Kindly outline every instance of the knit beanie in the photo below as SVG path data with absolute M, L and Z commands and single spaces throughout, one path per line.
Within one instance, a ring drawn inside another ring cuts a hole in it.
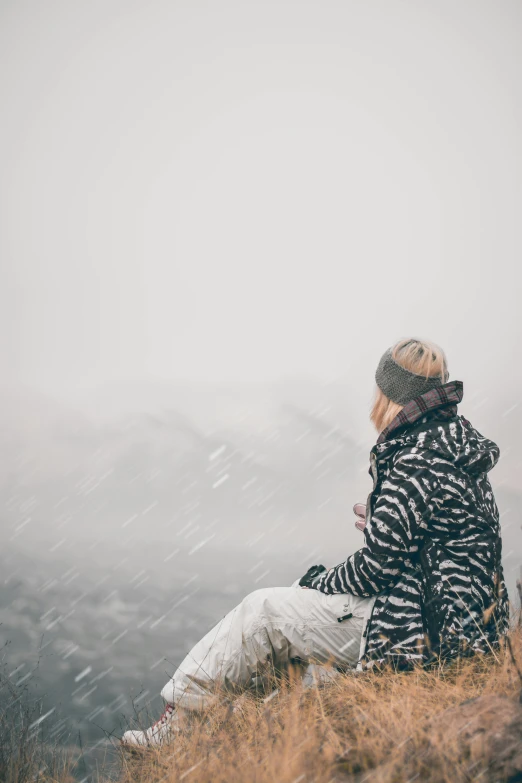
M 441 386 L 446 380 L 440 376 L 428 377 L 414 373 L 406 369 L 396 362 L 392 355 L 392 347 L 383 354 L 376 371 L 375 378 L 378 386 L 385 396 L 397 404 L 404 405 L 411 400 L 433 389 Z

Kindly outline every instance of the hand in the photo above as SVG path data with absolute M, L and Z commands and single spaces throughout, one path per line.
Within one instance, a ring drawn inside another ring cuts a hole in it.
M 314 565 L 309 568 L 307 572 L 299 581 L 299 586 L 314 589 L 314 581 L 319 577 L 326 571 L 325 567 L 322 565 Z
M 356 528 L 361 531 L 364 531 L 366 524 L 366 505 L 361 503 L 356 503 L 353 508 L 353 510 L 357 518 L 355 523 Z

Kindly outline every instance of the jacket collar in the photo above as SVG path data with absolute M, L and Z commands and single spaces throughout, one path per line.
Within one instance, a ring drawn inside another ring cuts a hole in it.
M 413 424 L 428 414 L 437 411 L 437 418 L 444 419 L 453 418 L 457 413 L 457 406 L 463 398 L 463 383 L 457 380 L 449 382 L 433 389 L 415 398 L 406 404 L 388 426 L 382 431 L 377 441 L 377 445 L 387 441 L 391 435 L 395 437 L 400 429 Z

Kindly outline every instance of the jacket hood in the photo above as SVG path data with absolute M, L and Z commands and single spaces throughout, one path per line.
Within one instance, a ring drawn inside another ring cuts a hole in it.
M 477 475 L 488 472 L 497 464 L 500 453 L 499 448 L 496 443 L 483 436 L 463 416 L 456 416 L 452 420 L 439 421 L 435 415 L 417 426 L 403 432 L 396 437 L 377 445 L 374 449 L 379 460 L 387 461 L 398 449 L 413 448 L 420 449 L 437 453 L 445 459 L 452 462 L 460 469 L 464 470 L 470 474 Z

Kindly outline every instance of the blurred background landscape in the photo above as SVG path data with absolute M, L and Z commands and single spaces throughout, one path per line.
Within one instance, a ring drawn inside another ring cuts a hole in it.
M 361 545 L 363 536 L 354 528 L 353 503 L 365 499 L 369 489 L 368 448 L 349 406 L 350 386 L 340 381 L 324 385 L 301 379 L 299 383 L 249 389 L 199 388 L 199 399 L 191 398 L 182 386 L 155 390 L 149 409 L 106 418 L 99 398 L 98 415 L 69 408 L 33 392 L 2 399 L 2 522 L 0 630 L 3 670 L 15 687 L 27 684 L 32 697 L 43 697 L 43 714 L 54 709 L 48 718 L 51 737 L 72 744 L 81 732 L 87 763 L 108 746 L 107 734 L 117 734 L 137 709 L 160 713 L 159 690 L 198 638 L 250 591 L 264 586 L 290 584 L 313 563 L 336 564 Z M 492 475 L 502 519 L 505 570 L 512 600 L 520 570 L 522 493 L 507 480 L 516 468 L 507 452 Z M 509 427 L 497 424 L 498 434 L 509 443 Z M 167 393 L 162 407 L 159 394 Z
M 87 760 L 79 777 L 89 776 L 98 754 L 136 709 L 160 710 L 159 689 L 193 643 L 249 590 L 291 583 L 313 563 L 337 564 L 362 544 L 351 511 L 369 493 L 368 454 L 375 438 L 368 420 L 377 362 L 386 348 L 405 335 L 437 341 L 447 352 L 451 377 L 464 381 L 463 415 L 501 447 L 501 459 L 491 476 L 501 513 L 506 577 L 512 600 L 522 561 L 521 499 L 520 208 L 522 107 L 520 41 L 522 6 L 515 0 L 411 3 L 272 0 L 262 3 L 150 0 L 93 0 L 88 2 L 5 0 L 0 5 L 0 101 L 4 111 L 0 132 L 0 642 L 3 673 L 16 687 L 43 699 L 44 726 L 61 743 L 82 741 Z

